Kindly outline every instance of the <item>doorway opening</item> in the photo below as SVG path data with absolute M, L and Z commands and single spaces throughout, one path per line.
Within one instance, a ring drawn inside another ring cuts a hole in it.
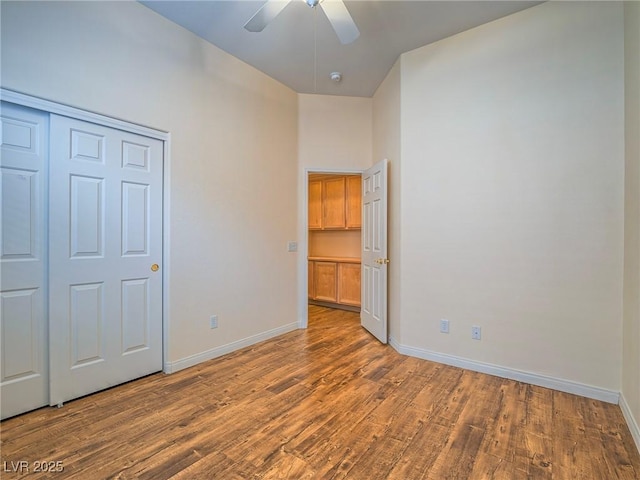
M 307 172 L 307 261 L 308 269 L 307 292 L 308 307 L 314 305 L 360 313 L 361 297 L 361 258 L 362 238 L 361 232 L 362 218 L 362 205 L 361 172 Z M 307 321 L 311 316 L 307 312 Z

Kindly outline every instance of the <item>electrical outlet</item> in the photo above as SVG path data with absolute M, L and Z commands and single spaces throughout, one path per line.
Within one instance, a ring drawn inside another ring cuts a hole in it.
M 481 327 L 477 326 L 473 326 L 472 329 L 472 339 L 479 340 L 481 339 Z
M 440 322 L 440 332 L 443 333 L 449 333 L 449 320 L 445 319 L 441 319 Z
M 217 328 L 218 326 L 218 316 L 216 315 L 212 315 L 210 318 L 210 328 L 213 329 Z
M 287 251 L 290 252 L 297 252 L 298 245 L 297 242 L 293 241 L 289 241 L 287 244 Z

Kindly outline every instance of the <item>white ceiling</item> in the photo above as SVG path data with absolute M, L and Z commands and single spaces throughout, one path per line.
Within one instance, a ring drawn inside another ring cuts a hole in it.
M 459 1 L 345 0 L 345 4 L 360 31 L 360 37 L 350 45 L 341 45 L 326 17 L 320 8 L 311 8 L 302 0 L 294 0 L 260 33 L 251 33 L 242 27 L 265 2 L 264 0 L 191 0 L 141 1 L 146 6 L 204 39 L 301 93 L 359 96 L 371 97 L 400 54 L 541 3 L 540 1 L 508 0 L 488 1 Z M 333 82 L 328 76 L 335 71 L 341 72 L 343 77 L 340 83 Z

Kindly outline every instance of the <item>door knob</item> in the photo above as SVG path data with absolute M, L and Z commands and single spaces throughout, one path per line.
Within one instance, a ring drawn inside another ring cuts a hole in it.
M 151 267 L 151 270 L 154 272 L 158 271 L 159 267 L 159 265 L 154 263 Z
M 375 260 L 376 263 L 380 265 L 387 264 L 391 261 L 390 260 L 386 258 L 379 258 Z

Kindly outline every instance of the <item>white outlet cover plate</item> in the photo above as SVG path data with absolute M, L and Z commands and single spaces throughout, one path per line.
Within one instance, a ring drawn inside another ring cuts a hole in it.
M 449 320 L 445 319 L 441 319 L 440 324 L 440 332 L 443 333 L 449 333 Z

